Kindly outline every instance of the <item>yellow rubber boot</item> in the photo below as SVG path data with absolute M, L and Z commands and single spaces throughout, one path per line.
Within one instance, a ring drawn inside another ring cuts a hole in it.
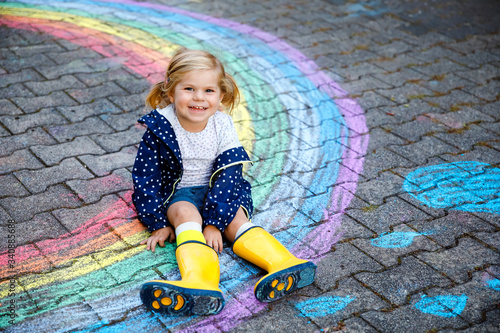
M 178 263 L 181 276 L 181 281 L 173 281 L 155 280 L 145 283 L 142 287 L 140 294 L 142 302 L 151 310 L 159 313 L 171 315 L 206 315 L 219 313 L 224 308 L 224 299 L 223 294 L 219 287 L 220 272 L 218 256 L 216 252 L 210 247 L 198 241 L 188 241 L 179 245 L 176 250 L 176 258 Z
M 298 259 L 285 248 L 279 241 L 266 231 L 259 227 L 253 227 L 245 232 L 236 239 L 233 245 L 233 249 L 234 253 L 268 272 L 269 273 L 259 280 L 255 286 L 254 293 L 257 299 L 262 302 L 272 302 L 290 293 L 295 290 L 306 286 L 313 283 L 315 277 L 316 265 L 309 261 Z

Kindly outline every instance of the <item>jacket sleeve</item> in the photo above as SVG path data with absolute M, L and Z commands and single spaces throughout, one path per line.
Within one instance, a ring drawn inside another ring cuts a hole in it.
M 250 220 L 253 209 L 251 194 L 251 186 L 249 182 L 244 179 L 242 174 L 243 170 L 243 164 L 239 163 L 230 166 L 219 171 L 214 177 L 215 179 L 208 193 L 202 215 L 205 225 L 213 225 L 223 232 L 227 226 L 231 223 L 240 207 L 243 207 L 248 218 Z
M 161 185 L 162 178 L 160 158 L 160 140 L 153 134 L 151 130 L 147 129 L 141 141 L 132 172 L 134 190 L 132 198 L 137 211 L 139 220 L 147 226 L 150 232 L 170 225 L 163 209 L 163 199 L 161 194 L 162 184 Z

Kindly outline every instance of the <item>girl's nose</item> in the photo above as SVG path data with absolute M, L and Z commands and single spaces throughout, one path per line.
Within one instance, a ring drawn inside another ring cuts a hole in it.
M 193 96 L 193 99 L 198 100 L 203 100 L 204 96 L 203 91 L 197 90 L 196 90 Z

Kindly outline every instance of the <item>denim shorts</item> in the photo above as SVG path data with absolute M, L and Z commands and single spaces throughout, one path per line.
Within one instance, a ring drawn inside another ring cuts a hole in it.
M 208 194 L 209 186 L 197 186 L 193 187 L 188 187 L 179 189 L 175 191 L 167 207 L 167 211 L 170 206 L 174 203 L 181 201 L 186 201 L 191 203 L 199 210 L 200 215 L 204 206 L 207 195 Z

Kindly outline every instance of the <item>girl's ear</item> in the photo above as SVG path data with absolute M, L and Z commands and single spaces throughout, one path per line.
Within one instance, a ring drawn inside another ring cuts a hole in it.
M 174 98 L 172 94 L 169 94 L 168 97 L 171 103 L 174 104 Z

